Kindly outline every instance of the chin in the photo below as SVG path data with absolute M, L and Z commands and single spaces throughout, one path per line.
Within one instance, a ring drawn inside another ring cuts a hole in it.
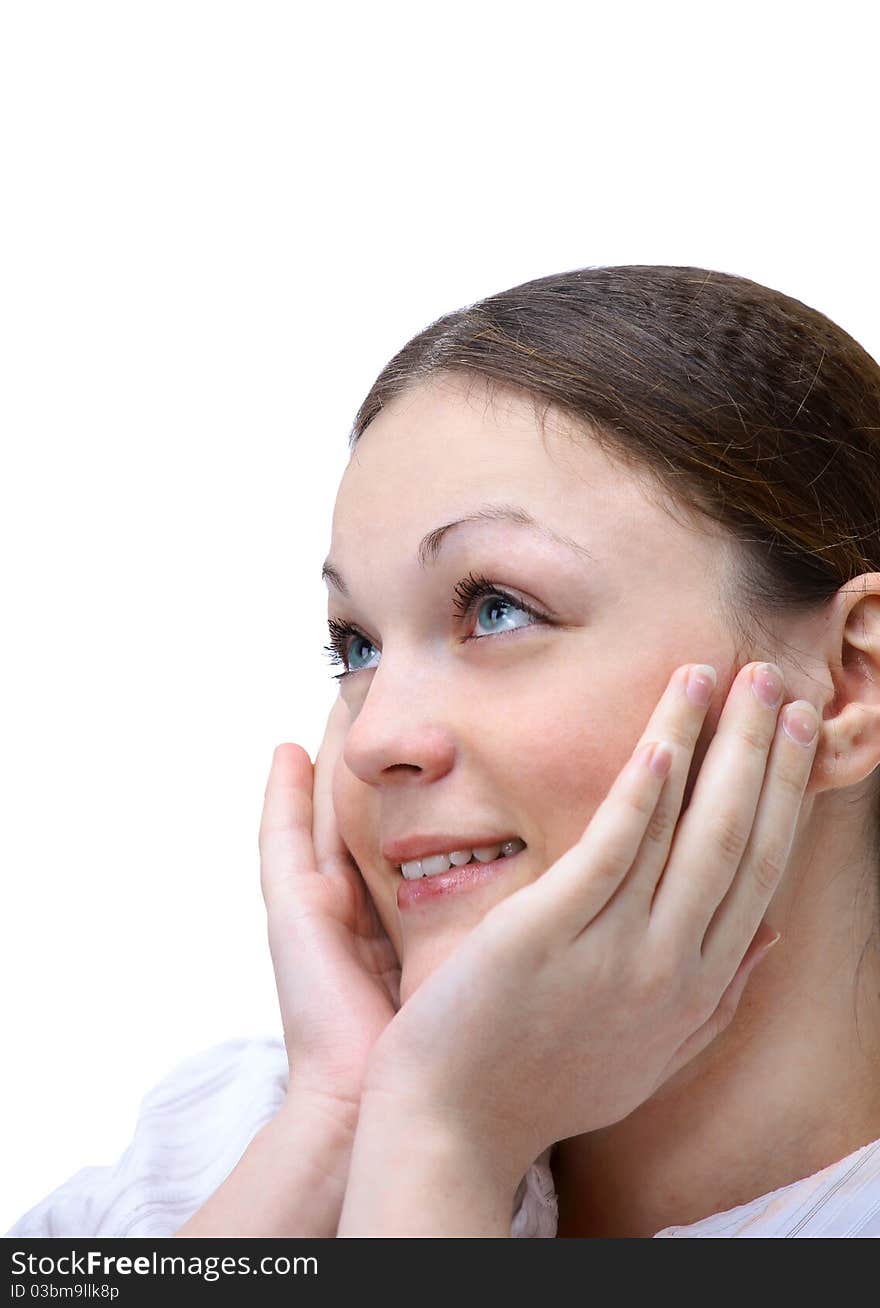
M 497 903 L 501 902 L 534 879 L 529 873 L 528 865 L 524 864 L 518 876 L 509 883 L 502 878 L 479 890 L 463 895 L 455 913 L 439 912 L 436 916 L 431 911 L 413 921 L 399 921 L 393 924 L 395 933 L 395 950 L 401 965 L 401 1005 L 461 945 Z

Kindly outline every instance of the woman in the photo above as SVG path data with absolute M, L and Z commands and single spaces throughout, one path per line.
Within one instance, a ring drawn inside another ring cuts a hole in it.
M 360 408 L 334 513 L 329 580 L 332 653 L 344 676 L 315 768 L 299 745 L 275 749 L 261 828 L 262 881 L 286 1043 L 221 1050 L 179 1070 L 143 1108 L 150 1129 L 107 1176 L 79 1173 L 9 1234 L 336 1235 L 860 1235 L 880 1233 L 880 955 L 877 948 L 880 836 L 880 369 L 857 343 L 817 311 L 749 280 L 697 268 L 629 266 L 578 270 L 517 286 L 431 323 L 387 365 Z M 180 1156 L 179 1173 L 199 1182 L 144 1188 L 194 1104 L 204 1131 Z

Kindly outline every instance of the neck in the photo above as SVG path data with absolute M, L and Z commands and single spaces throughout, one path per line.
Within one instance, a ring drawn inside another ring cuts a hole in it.
M 601 1130 L 559 1142 L 550 1159 L 559 1202 L 559 1236 L 647 1237 L 671 1225 L 688 1225 L 811 1175 L 880 1136 L 880 949 L 868 915 L 854 931 L 852 881 L 843 876 L 818 898 L 799 881 L 797 896 L 766 917 L 784 933 L 781 941 L 750 979 L 732 1024 L 630 1116 Z M 823 930 L 811 930 L 797 905 L 821 906 Z

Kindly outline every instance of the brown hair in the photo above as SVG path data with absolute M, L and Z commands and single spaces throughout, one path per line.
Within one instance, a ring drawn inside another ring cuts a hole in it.
M 851 579 L 880 569 L 880 366 L 851 336 L 820 312 L 791 297 L 746 278 L 696 267 L 626 265 L 577 269 L 532 280 L 441 316 L 411 339 L 384 367 L 359 409 L 348 441 L 351 449 L 382 408 L 408 387 L 438 373 L 471 373 L 544 399 L 572 417 L 628 468 L 650 473 L 673 505 L 705 515 L 737 539 L 737 586 L 727 606 L 744 643 L 754 645 L 756 631 L 773 611 L 807 611 L 826 602 Z M 880 803 L 873 804 L 873 838 L 880 861 Z

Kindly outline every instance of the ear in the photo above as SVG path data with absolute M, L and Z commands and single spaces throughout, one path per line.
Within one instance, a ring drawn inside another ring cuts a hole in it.
M 849 787 L 866 779 L 880 763 L 880 573 L 865 573 L 847 583 L 833 598 L 830 611 L 831 633 L 840 659 L 829 665 L 834 694 L 823 710 L 821 733 L 808 791 Z

